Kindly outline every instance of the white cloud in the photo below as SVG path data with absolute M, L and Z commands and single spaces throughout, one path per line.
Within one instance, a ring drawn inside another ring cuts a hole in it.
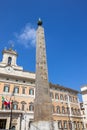
M 30 23 L 29 25 L 28 23 L 23 30 L 18 34 L 19 33 L 16 33 L 16 37 L 18 42 L 19 43 L 25 46 L 26 47 L 35 46 L 36 40 L 36 32 L 35 28 L 31 27 Z

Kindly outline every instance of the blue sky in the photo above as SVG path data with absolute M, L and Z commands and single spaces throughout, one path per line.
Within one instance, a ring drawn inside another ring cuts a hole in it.
M 48 71 L 49 73 L 49 81 L 55 84 L 58 84 L 78 90 L 80 90 L 80 87 L 87 83 L 87 0 L 42 0 L 44 1 L 39 0 L 35 1 L 36 0 L 0 0 L 0 60 L 2 59 L 2 55 L 1 51 L 6 47 L 8 48 L 10 47 L 10 43 L 14 42 L 14 49 L 19 53 L 17 62 L 19 66 L 20 65 L 24 67 L 24 70 L 27 70 L 31 72 L 35 72 L 35 31 L 37 28 L 37 21 L 39 17 L 43 20 L 43 26 L 45 29 L 46 46 L 47 50 Z

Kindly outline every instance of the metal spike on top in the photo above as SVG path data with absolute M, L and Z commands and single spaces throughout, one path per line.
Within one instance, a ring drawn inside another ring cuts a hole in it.
M 10 43 L 10 47 L 9 50 L 13 50 L 14 44 L 15 43 Z
M 39 17 L 38 24 L 37 22 L 38 26 L 41 26 L 43 22 L 42 21 Z

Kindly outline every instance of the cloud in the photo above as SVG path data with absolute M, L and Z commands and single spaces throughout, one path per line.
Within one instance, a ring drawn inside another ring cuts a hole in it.
M 17 39 L 17 42 L 23 45 L 28 48 L 28 47 L 33 46 L 34 47 L 36 43 L 36 32 L 35 28 L 34 28 L 29 24 L 28 24 L 23 28 L 25 29 L 21 29 L 23 30 L 18 34 L 17 32 L 16 35 L 15 35 Z

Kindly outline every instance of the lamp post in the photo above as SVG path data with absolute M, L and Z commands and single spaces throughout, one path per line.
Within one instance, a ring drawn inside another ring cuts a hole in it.
M 12 115 L 13 103 L 13 99 L 11 103 L 11 108 L 10 119 L 9 130 L 11 130 L 12 126 Z

